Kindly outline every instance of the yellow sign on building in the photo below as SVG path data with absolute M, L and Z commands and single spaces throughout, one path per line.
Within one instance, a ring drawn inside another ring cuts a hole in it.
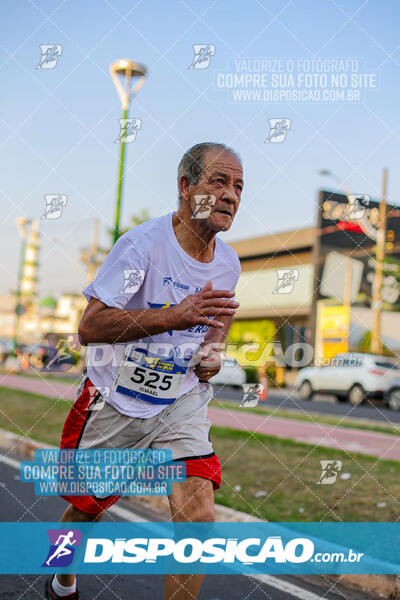
M 334 306 L 325 304 L 319 300 L 317 314 L 317 340 L 316 355 L 322 358 L 333 358 L 336 354 L 348 351 L 348 344 L 350 321 L 350 310 L 349 306 L 339 305 Z

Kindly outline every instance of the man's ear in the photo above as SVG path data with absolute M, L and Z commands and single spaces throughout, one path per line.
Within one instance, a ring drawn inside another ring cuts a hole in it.
M 186 176 L 182 176 L 179 181 L 179 187 L 182 199 L 187 200 L 189 197 L 189 188 L 190 184 Z

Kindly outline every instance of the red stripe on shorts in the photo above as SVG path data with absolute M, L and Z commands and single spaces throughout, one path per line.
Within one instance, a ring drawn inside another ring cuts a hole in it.
M 93 387 L 88 377 L 85 386 L 80 395 L 76 400 L 65 421 L 62 433 L 60 448 L 71 449 L 77 448 L 85 426 L 91 412 L 89 408 L 91 399 L 89 387 Z
M 86 383 L 82 392 L 75 402 L 67 417 L 63 428 L 60 447 L 62 449 L 76 449 L 78 446 L 88 420 L 91 414 L 90 406 L 96 397 L 91 396 L 89 388 L 94 386 L 88 377 Z M 60 496 L 83 512 L 91 514 L 97 514 L 108 508 L 118 501 L 121 496 L 110 496 L 104 499 L 98 499 L 92 495 L 82 496 L 72 495 L 74 496 Z
M 186 476 L 196 476 L 208 479 L 212 481 L 214 489 L 218 489 L 221 484 L 221 465 L 218 457 L 215 453 L 213 456 L 205 458 L 193 459 L 187 459 L 184 461 L 186 464 Z

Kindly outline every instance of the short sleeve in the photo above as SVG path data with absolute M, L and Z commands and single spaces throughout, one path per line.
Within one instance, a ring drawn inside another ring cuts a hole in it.
M 140 248 L 135 246 L 133 242 L 128 236 L 128 234 L 124 234 L 116 243 L 105 259 L 97 274 L 96 278 L 83 290 L 83 294 L 88 301 L 92 298 L 96 298 L 108 306 L 116 308 L 124 308 L 132 296 L 137 293 L 143 283 L 146 274 L 148 262 L 147 256 L 142 237 Z

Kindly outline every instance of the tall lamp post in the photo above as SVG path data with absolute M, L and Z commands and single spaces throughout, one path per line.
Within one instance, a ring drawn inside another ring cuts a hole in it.
M 15 318 L 15 324 L 13 340 L 13 350 L 15 354 L 17 348 L 19 328 L 19 319 L 23 311 L 23 308 L 21 304 L 21 283 L 23 275 L 25 260 L 27 241 L 29 227 L 32 221 L 25 217 L 18 217 L 16 220 L 17 227 L 21 238 L 20 257 L 18 275 L 16 295 Z
M 128 59 L 119 59 L 110 64 L 110 73 L 120 99 L 123 112 L 123 117 L 126 125 L 131 98 L 139 91 L 143 84 L 146 76 L 147 70 L 144 66 Z M 119 231 L 123 178 L 125 151 L 125 129 L 121 125 L 121 144 L 117 195 L 115 213 L 114 238 L 114 244 L 119 236 Z M 136 78 L 136 83 L 132 88 L 132 84 Z

